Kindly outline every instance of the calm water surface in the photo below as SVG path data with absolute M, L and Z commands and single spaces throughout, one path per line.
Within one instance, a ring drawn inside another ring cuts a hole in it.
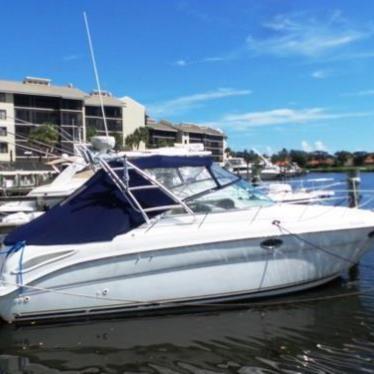
M 280 304 L 271 306 L 230 310 L 213 310 L 195 314 L 99 321 L 60 325 L 17 327 L 6 325 L 0 326 L 0 373 L 191 373 L 202 374 L 225 373 L 374 373 L 374 248 L 362 259 L 361 264 L 329 285 L 289 297 L 276 299 Z M 363 202 L 368 209 L 374 206 L 369 190 L 374 189 L 374 174 L 362 174 Z M 346 176 L 341 174 L 308 175 L 308 178 L 331 177 L 344 181 Z M 344 200 L 338 199 L 335 203 L 343 204 Z M 319 301 L 304 301 L 317 297 Z M 335 187 L 341 190 L 346 189 L 343 185 Z

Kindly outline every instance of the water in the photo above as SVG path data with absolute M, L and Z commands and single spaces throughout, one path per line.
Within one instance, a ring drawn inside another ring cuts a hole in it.
M 0 373 L 166 373 L 192 373 L 197 374 L 234 373 L 238 374 L 263 373 L 374 373 L 374 248 L 361 261 L 359 265 L 337 280 L 323 287 L 292 296 L 275 299 L 278 305 L 230 310 L 221 309 L 206 311 L 200 313 L 86 322 L 56 325 L 15 327 L 11 325 L 0 326 Z M 362 191 L 374 190 L 374 174 L 362 174 Z M 367 208 L 374 207 L 373 194 L 364 192 L 362 201 Z M 344 182 L 345 174 L 315 174 L 307 177 L 333 177 Z M 319 297 L 319 301 L 305 301 Z M 337 189 L 344 190 L 346 186 L 342 185 Z

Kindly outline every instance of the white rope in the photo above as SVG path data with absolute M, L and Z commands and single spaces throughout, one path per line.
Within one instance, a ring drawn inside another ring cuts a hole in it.
M 8 285 L 20 288 L 27 288 L 34 291 L 40 291 L 58 294 L 68 296 L 85 298 L 90 299 L 103 300 L 119 302 L 132 303 L 145 303 L 144 301 L 133 300 L 118 298 L 111 298 L 106 296 L 92 295 L 77 293 L 68 292 L 54 289 L 35 286 L 26 285 L 24 284 L 20 284 L 16 282 L 12 282 L 3 280 L 4 281 L 0 281 L 4 284 L 8 284 Z M 148 302 L 147 303 L 152 303 L 152 301 Z

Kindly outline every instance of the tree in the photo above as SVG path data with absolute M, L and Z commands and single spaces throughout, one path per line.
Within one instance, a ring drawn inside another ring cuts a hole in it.
M 144 142 L 147 146 L 149 142 L 149 131 L 147 127 L 138 127 L 134 132 L 136 138 L 139 143 L 137 144 L 137 148 L 139 148 L 139 144 L 142 142 Z
M 130 135 L 126 136 L 125 140 L 125 144 L 126 148 L 132 150 L 134 147 L 135 141 L 134 134 L 128 134 Z
M 313 158 L 316 160 L 320 161 L 324 161 L 330 158 L 331 157 L 329 153 L 325 151 L 317 150 L 313 152 L 312 151 Z
M 339 166 L 345 166 L 346 163 L 353 157 L 351 153 L 347 151 L 339 151 L 334 154 L 336 160 L 336 164 Z
M 258 158 L 257 154 L 252 150 L 249 151 L 245 149 L 239 157 L 242 157 L 247 164 L 248 166 L 251 163 L 255 162 Z
M 354 166 L 362 166 L 364 163 L 365 158 L 369 155 L 368 154 L 367 152 L 360 151 L 358 152 L 354 152 L 353 154 L 354 160 Z
M 54 146 L 56 145 L 59 139 L 59 134 L 56 125 L 47 123 L 36 127 L 31 130 L 28 139 L 29 141 L 34 143 L 45 151 L 47 156 L 48 152 L 52 151 Z
M 296 150 L 291 150 L 289 154 L 290 157 L 292 162 L 294 162 L 301 167 L 305 167 L 307 163 L 308 158 L 308 154 L 304 151 Z
M 226 157 L 230 157 L 233 156 L 233 152 L 230 147 L 227 147 L 224 151 L 224 153 L 228 156 Z
M 128 135 L 126 138 L 125 143 L 128 148 L 133 149 L 134 147 L 139 150 L 140 143 L 143 142 L 147 145 L 148 145 L 149 139 L 149 132 L 147 127 L 138 127 L 133 133 Z
M 115 138 L 115 145 L 114 149 L 118 151 L 123 149 L 123 138 L 121 133 L 112 133 L 114 134 L 110 134 Z
M 97 130 L 93 127 L 88 127 L 86 131 L 86 137 L 87 141 L 90 141 L 92 137 L 96 136 L 97 134 Z
M 289 157 L 289 153 L 286 148 L 284 148 L 278 153 L 279 157 L 279 161 L 288 161 Z

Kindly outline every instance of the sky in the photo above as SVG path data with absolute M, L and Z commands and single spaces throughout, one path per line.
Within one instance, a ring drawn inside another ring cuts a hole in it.
M 118 97 L 129 96 L 146 106 L 148 114 L 155 119 L 166 119 L 173 122 L 195 123 L 219 128 L 227 134 L 229 147 L 235 150 L 255 148 L 269 154 L 283 149 L 325 150 L 332 153 L 343 149 L 351 151 L 374 151 L 374 1 L 366 0 L 355 1 L 341 0 L 292 0 L 81 0 L 1 0 L 0 67 L 0 79 L 21 80 L 26 76 L 50 77 L 54 84 L 64 85 L 70 83 L 88 92 L 96 87 L 83 20 L 83 11 L 87 11 L 102 87 Z

